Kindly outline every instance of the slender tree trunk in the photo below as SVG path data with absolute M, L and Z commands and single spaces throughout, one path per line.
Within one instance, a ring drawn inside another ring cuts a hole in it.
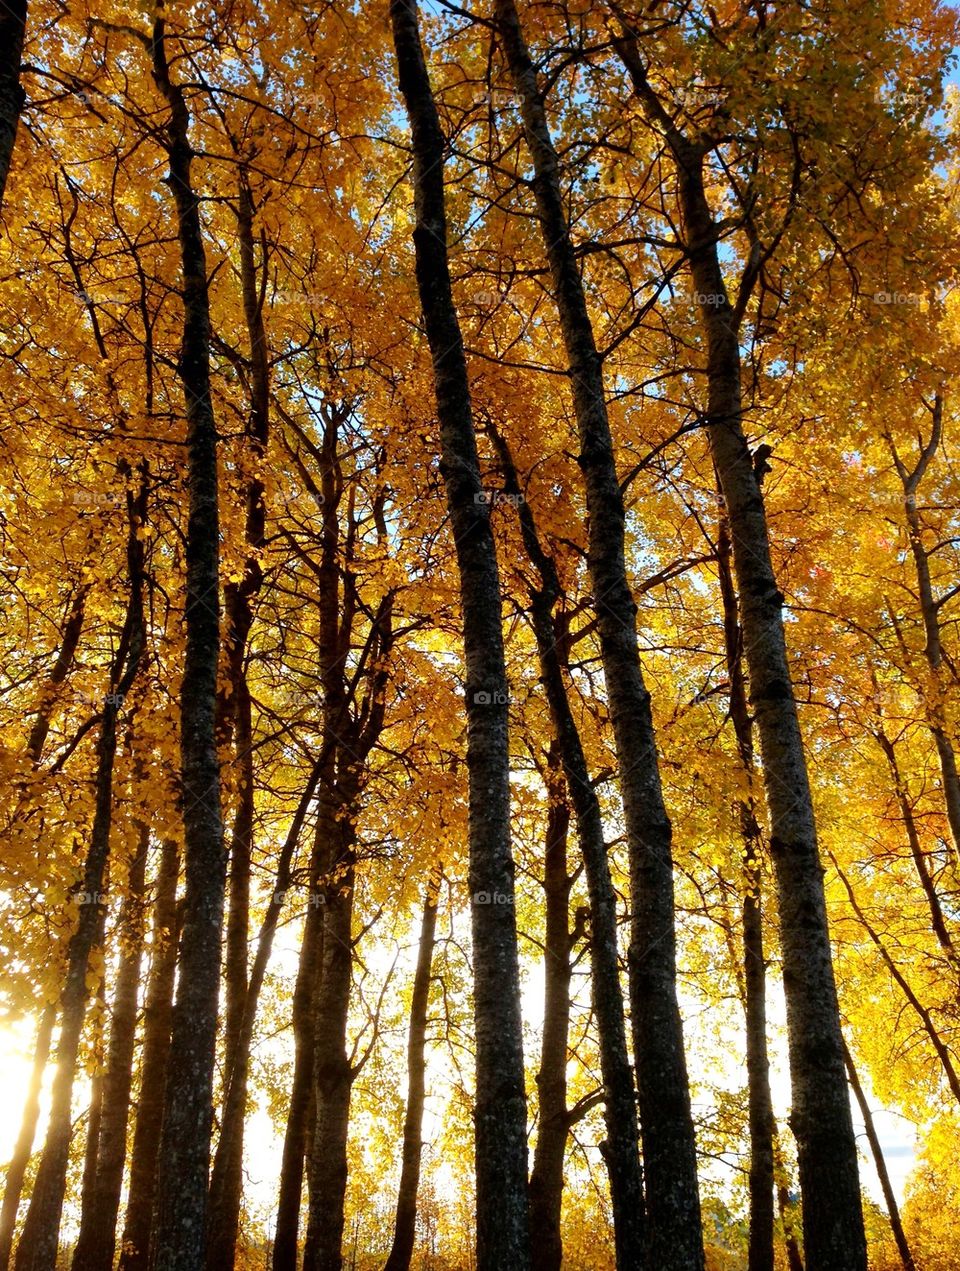
M 544 104 L 513 0 L 495 0 L 497 26 L 518 95 L 535 176 L 533 185 L 569 367 L 581 446 L 579 461 L 585 484 L 588 515 L 588 562 L 598 621 L 605 682 L 618 759 L 630 857 L 632 918 L 629 971 L 646 1189 L 646 1241 L 649 1264 L 661 1271 L 694 1271 L 704 1266 L 695 1140 L 676 984 L 676 950 L 671 829 L 663 801 L 649 695 L 642 676 L 636 630 L 636 608 L 625 570 L 624 508 L 607 412 L 601 361 L 595 342 L 577 257 L 566 220 L 558 158 L 550 136 Z
M 145 517 L 147 487 L 145 478 L 138 496 L 127 495 L 128 532 L 127 557 L 129 592 L 125 620 L 110 674 L 108 690 L 103 700 L 97 750 L 94 816 L 82 880 L 73 893 L 79 910 L 76 928 L 68 941 L 66 973 L 61 998 L 61 1020 L 47 1134 L 15 1260 L 16 1271 L 54 1271 L 58 1255 L 60 1225 L 65 1194 L 71 1132 L 71 1107 L 79 1050 L 88 1001 L 87 976 L 91 951 L 102 938 L 106 908 L 103 890 L 110 845 L 118 716 L 125 696 L 136 677 L 144 652 L 143 543 L 137 532 Z
M 234 1265 L 242 1201 L 242 1167 L 250 1052 L 243 1035 L 244 1008 L 248 990 L 248 970 L 247 966 L 251 861 L 252 857 L 253 807 L 252 764 L 241 758 L 241 786 L 231 842 L 229 873 L 229 916 L 227 926 L 225 968 L 224 1088 L 225 1092 L 220 1132 L 211 1172 L 206 1241 L 206 1264 L 209 1271 Z M 239 715 L 250 717 L 249 693 L 243 689 L 247 701 L 239 706 Z M 236 735 L 238 740 L 248 732 L 240 722 Z
M 139 1093 L 130 1165 L 129 1196 L 124 1223 L 119 1271 L 146 1271 L 147 1266 L 163 1108 L 163 1095 L 170 1044 L 178 937 L 177 888 L 179 873 L 179 850 L 176 841 L 169 839 L 163 842 L 157 879 L 152 934 L 152 959 L 144 1009 L 144 1026 Z
M 745 860 L 745 876 L 747 884 L 742 910 L 747 1047 L 746 1051 L 751 1155 L 749 1177 L 750 1215 L 748 1271 L 774 1271 L 774 1164 L 773 1147 L 774 1119 L 769 1074 L 766 1027 L 765 989 L 766 977 L 763 942 L 760 872 L 757 858 L 753 856 Z
M 104 1078 L 102 1071 L 96 1071 L 91 1080 L 91 1091 L 86 1117 L 87 1132 L 85 1145 L 83 1169 L 81 1179 L 81 1210 L 90 1208 L 97 1169 L 100 1128 L 102 1123 Z M 102 1047 L 102 1030 L 98 1028 L 95 1043 L 93 1049 L 99 1060 Z
M 906 834 L 912 860 L 928 906 L 931 928 L 944 954 L 956 973 L 960 968 L 960 961 L 933 878 L 929 870 L 907 789 L 901 775 L 894 745 L 884 732 L 881 725 L 874 735 L 888 762 L 899 810 Z
M 561 1217 L 565 1152 L 569 1128 L 566 1072 L 569 1042 L 572 933 L 569 924 L 569 900 L 572 881 L 567 867 L 567 841 L 570 818 L 565 783 L 559 771 L 555 742 L 551 748 L 544 881 L 546 930 L 544 948 L 544 1009 L 540 1067 L 537 1077 L 538 1097 L 538 1131 L 529 1186 L 531 1243 L 533 1256 L 533 1271 L 559 1271 L 562 1260 Z
M 763 937 L 761 835 L 752 794 L 738 802 L 743 852 L 743 892 L 742 909 L 744 1006 L 746 1019 L 746 1049 L 750 1142 L 748 1271 L 774 1271 L 774 1139 L 775 1127 L 769 1073 L 766 1022 L 766 968 Z M 729 705 L 741 766 L 752 784 L 755 775 L 753 737 L 742 658 L 743 640 L 732 563 L 732 545 L 722 497 L 717 556 L 724 625 L 725 651 L 729 683 Z
M 383 727 L 387 660 L 392 646 L 391 599 L 383 601 L 371 625 L 367 646 L 371 651 L 367 687 L 369 708 L 364 725 L 351 718 L 345 676 L 356 604 L 349 561 L 353 511 L 351 501 L 345 550 L 341 543 L 339 504 L 344 489 L 337 450 L 342 413 L 332 408 L 326 412 L 322 446 L 315 452 L 320 468 L 319 506 L 322 526 L 322 549 L 319 570 L 319 627 L 318 650 L 324 685 L 324 742 L 314 775 L 320 791 L 314 847 L 311 860 L 309 904 L 294 1000 L 295 1067 L 284 1147 L 273 1258 L 274 1271 L 293 1271 L 296 1265 L 299 1216 L 305 1159 L 311 1163 L 310 1204 L 305 1258 L 338 1265 L 342 1235 L 349 1101 L 353 1078 L 345 1054 L 347 1018 L 349 1010 L 353 871 L 351 829 L 366 760 Z M 321 1100 L 317 1057 L 320 1046 L 326 1047 L 323 1079 L 329 1087 L 323 1126 L 324 1146 L 314 1151 L 313 1130 Z M 326 976 L 332 958 L 337 964 L 337 974 L 328 986 Z M 342 888 L 338 888 L 338 852 L 342 850 Z M 338 1071 L 349 1073 L 346 1081 L 327 1080 Z M 340 946 L 341 953 L 329 953 L 329 940 Z M 340 571 L 344 574 L 344 597 L 340 599 Z M 323 1155 L 314 1176 L 311 1162 Z M 346 941 L 346 965 L 341 961 Z
M 847 893 L 851 908 L 871 940 L 892 977 L 918 1016 L 943 1068 L 951 1093 L 960 1102 L 960 1074 L 954 1064 L 949 1046 L 943 1040 L 929 1011 L 924 1007 L 907 979 L 890 954 L 877 931 L 867 918 L 857 899 L 848 878 L 834 859 L 834 865 Z
M 44 1009 L 38 1030 L 30 1082 L 22 1114 L 20 1129 L 7 1170 L 0 1214 L 0 1271 L 6 1271 L 9 1263 L 23 1183 L 30 1160 L 39 1116 L 40 1098 L 44 1073 L 46 1069 L 57 1012 L 55 1004 L 51 1003 Z
M 211 1234 L 208 1242 L 207 1257 L 211 1270 L 233 1263 L 238 1229 L 241 1179 L 231 1180 L 230 1171 L 235 1167 L 242 1171 L 243 1126 L 246 1109 L 248 1071 L 259 999 L 268 966 L 276 928 L 290 888 L 292 867 L 304 821 L 326 761 L 326 754 L 321 754 L 313 769 L 294 816 L 278 860 L 276 883 L 259 936 L 234 1045 L 234 1056 L 226 1089 L 221 1119 L 221 1132 L 212 1174 L 211 1208 L 215 1197 L 219 1207 L 211 1215 Z
M 415 1240 L 415 1231 L 422 1148 L 422 1125 L 426 1090 L 425 1069 L 426 1033 L 440 881 L 439 871 L 435 870 L 425 896 L 410 1011 L 407 1052 L 408 1064 L 408 1087 L 402 1146 L 402 1161 L 393 1242 L 384 1271 L 409 1271 Z
M 0 209 L 2 205 L 20 118 L 26 95 L 20 83 L 20 73 L 25 37 L 27 14 L 27 0 L 10 0 L 0 7 Z
M 777 1183 L 777 1196 L 779 1213 L 784 1235 L 784 1245 L 788 1271 L 804 1271 L 804 1265 L 791 1210 L 791 1203 L 789 1191 L 785 1180 Z
M 350 1097 L 355 1074 L 347 1052 L 347 1032 L 353 964 L 352 928 L 355 866 L 352 823 L 345 819 L 339 799 L 330 799 L 325 838 L 331 861 L 321 880 L 323 900 L 323 959 L 314 1012 L 313 1092 L 315 1103 L 315 1127 L 308 1172 L 309 1204 L 303 1271 L 341 1271 Z
M 862 1087 L 849 1049 L 844 1042 L 844 1057 L 849 1081 L 862 1115 L 876 1170 L 886 1205 L 892 1233 L 905 1271 L 915 1271 L 916 1267 L 902 1223 L 898 1205 L 886 1165 L 870 1106 Z
M 233 669 L 231 699 L 236 699 L 235 739 L 239 781 L 238 800 L 231 839 L 228 887 L 229 901 L 224 975 L 225 997 L 225 1019 L 223 1043 L 224 1097 L 219 1139 L 213 1161 L 208 1202 L 208 1227 L 206 1237 L 206 1265 L 210 1271 L 233 1265 L 238 1237 L 242 1194 L 242 1170 L 250 1046 L 244 1043 L 244 1020 L 248 994 L 248 935 L 254 816 L 253 740 L 250 696 L 243 665 Z
M 247 968 L 250 885 L 254 827 L 254 752 L 250 694 L 246 677 L 246 662 L 256 598 L 264 581 L 258 553 L 264 544 L 266 517 L 263 481 L 255 474 L 246 485 L 245 541 L 250 549 L 241 581 L 225 586 L 227 675 L 233 690 L 228 699 L 234 706 L 234 744 L 239 776 L 238 803 L 230 852 L 229 911 L 226 946 L 226 995 L 224 1063 L 228 1086 L 233 1088 L 229 1126 L 224 1122 L 212 1172 L 207 1259 L 209 1271 L 232 1265 L 235 1255 L 242 1198 L 243 1133 L 249 1065 L 249 1045 L 242 1044 L 249 996 Z M 254 205 L 246 171 L 241 169 L 238 202 L 238 232 L 242 296 L 249 343 L 251 406 L 247 429 L 249 460 L 256 474 L 265 458 L 269 432 L 269 368 L 267 343 L 259 298 L 254 235 Z
M 102 1108 L 97 1141 L 96 1164 L 89 1200 L 82 1209 L 80 1234 L 73 1258 L 72 1271 L 113 1271 L 117 1221 L 125 1161 L 143 939 L 143 912 L 146 866 L 149 844 L 149 829 L 145 824 L 140 827 L 138 850 L 130 868 L 128 890 L 122 905 L 120 919 L 121 957 L 113 1003 L 113 1013 L 103 1090 Z
M 323 961 L 323 929 L 322 906 L 310 903 L 306 917 L 293 1002 L 294 1069 L 283 1149 L 272 1261 L 272 1271 L 296 1271 L 298 1258 L 298 1236 L 305 1161 L 307 1154 L 307 1134 L 313 1090 L 313 1064 L 315 1025 L 315 1003 Z M 311 889 L 310 900 L 319 899 L 319 894 Z
M 844 1068 L 838 1003 L 831 954 L 825 897 L 806 762 L 786 648 L 781 596 L 771 562 L 768 526 L 759 480 L 743 430 L 740 376 L 739 311 L 728 299 L 717 249 L 718 235 L 704 187 L 705 146 L 691 144 L 678 130 L 648 83 L 636 41 L 626 36 L 618 47 L 634 88 L 652 123 L 663 132 L 675 165 L 690 270 L 697 294 L 707 350 L 708 436 L 730 524 L 750 691 L 759 738 L 771 832 L 770 849 L 777 881 L 793 1102 L 790 1125 L 797 1140 L 806 1256 L 811 1271 L 866 1271 L 866 1252 L 855 1140 Z
M 28 739 L 27 752 L 33 764 L 39 764 L 50 726 L 58 690 L 66 679 L 73 664 L 84 625 L 86 599 L 89 587 L 81 584 L 73 593 L 58 654 L 43 692 L 40 704 Z
M 924 696 L 928 714 L 928 725 L 936 747 L 940 764 L 943 794 L 955 857 L 960 858 L 960 778 L 953 741 L 948 732 L 941 700 L 943 688 L 943 652 L 938 604 L 934 594 L 928 554 L 923 541 L 923 526 L 917 504 L 917 490 L 943 438 L 943 396 L 937 392 L 933 403 L 931 434 L 927 444 L 922 447 L 918 461 L 912 472 L 904 465 L 890 436 L 887 440 L 903 490 L 903 507 L 917 583 L 917 591 L 925 636 L 924 651 L 932 682 Z
M 346 1051 L 353 959 L 354 835 L 367 758 L 383 727 L 387 661 L 392 644 L 392 597 L 383 600 L 370 624 L 364 686 L 370 709 L 354 713 L 355 694 L 346 677 L 357 606 L 352 554 L 356 524 L 355 488 L 347 490 L 345 525 L 340 524 L 340 503 L 345 490 L 339 455 L 339 430 L 347 411 L 328 407 L 321 447 L 316 456 L 320 463 L 321 557 L 318 568 L 318 651 L 324 690 L 324 745 L 330 753 L 321 786 L 315 852 L 310 872 L 321 884 L 310 899 L 322 900 L 322 961 L 313 1003 L 315 1033 L 312 1066 L 312 1105 L 315 1125 L 308 1158 L 308 1218 L 304 1256 L 304 1271 L 337 1271 L 341 1268 L 350 1099 L 355 1074 Z
M 216 699 L 219 652 L 219 542 L 217 438 L 210 388 L 210 316 L 205 254 L 198 199 L 192 185 L 188 111 L 181 87 L 170 79 L 165 43 L 165 25 L 162 18 L 155 22 L 151 43 L 154 77 L 170 108 L 169 139 L 170 185 L 174 194 L 181 257 L 184 322 L 179 372 L 184 391 L 187 428 L 189 514 L 187 527 L 186 646 L 181 694 L 181 748 L 185 865 L 184 925 L 180 945 L 171 1045 L 177 1061 L 168 1067 L 157 1181 L 156 1214 L 150 1257 L 151 1271 L 200 1271 L 203 1266 L 217 1020 L 226 868 L 216 736 Z
M 527 1207 L 526 1108 L 510 818 L 508 723 L 508 689 L 504 657 L 499 574 L 489 508 L 482 496 L 467 366 L 450 280 L 443 172 L 445 143 L 421 45 L 416 0 L 391 0 L 390 10 L 401 89 L 411 126 L 416 220 L 414 235 L 417 282 L 433 367 L 440 433 L 440 461 L 459 570 L 466 672 L 467 760 L 469 791 L 469 884 L 472 900 L 476 1089 L 477 1271 L 525 1271 L 530 1262 Z
M 603 1082 L 606 1141 L 602 1150 L 609 1178 L 614 1225 L 618 1271 L 633 1271 L 642 1263 L 644 1205 L 635 1086 L 628 1055 L 618 952 L 616 897 L 611 879 L 601 811 L 568 695 L 569 630 L 567 621 L 555 615 L 562 589 L 554 560 L 542 549 L 532 506 L 520 497 L 520 485 L 508 444 L 495 428 L 489 429 L 505 480 L 505 493 L 516 497 L 524 546 L 541 582 L 531 595 L 531 610 L 541 675 L 576 822 L 578 845 L 584 863 L 590 903 L 590 946 L 592 1002 L 597 1021 Z
M 87 971 L 91 952 L 102 935 L 104 908 L 102 889 L 109 846 L 113 767 L 116 745 L 116 705 L 109 702 L 104 707 L 98 746 L 98 765 L 96 781 L 96 811 L 82 884 L 74 893 L 79 899 L 79 920 L 68 947 L 66 979 L 61 999 L 61 1022 L 47 1134 L 15 1260 L 16 1271 L 54 1271 L 58 1255 L 61 1214 L 64 1201 L 71 1134 L 71 1105 L 80 1044 L 87 1004 Z

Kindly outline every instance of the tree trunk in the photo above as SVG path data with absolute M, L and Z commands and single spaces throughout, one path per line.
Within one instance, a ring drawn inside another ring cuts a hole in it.
M 761 835 L 752 795 L 738 801 L 743 855 L 743 892 L 742 909 L 744 1006 L 746 1019 L 746 1054 L 750 1138 L 748 1271 L 774 1271 L 774 1137 L 775 1127 L 769 1075 L 766 1023 L 766 968 L 763 937 Z M 730 532 L 721 497 L 717 557 L 724 626 L 725 652 L 729 683 L 729 707 L 741 765 L 751 783 L 755 777 L 753 739 L 742 657 L 743 639 L 731 558 Z
M 435 870 L 425 896 L 410 1012 L 407 1055 L 408 1059 L 408 1087 L 402 1146 L 402 1162 L 396 1212 L 393 1243 L 383 1271 L 409 1271 L 415 1240 L 415 1231 L 422 1148 L 422 1124 L 426 1091 L 425 1076 L 425 1054 L 427 1022 L 440 881 L 439 871 Z
M 239 790 L 230 854 L 229 907 L 226 946 L 224 1066 L 228 1086 L 233 1088 L 230 1126 L 223 1125 L 211 1177 L 206 1261 L 210 1271 L 234 1264 L 242 1196 L 243 1134 L 249 1066 L 249 1047 L 242 1044 L 249 995 L 247 970 L 250 885 L 254 823 L 254 751 L 250 693 L 246 677 L 246 662 L 256 599 L 264 579 L 258 554 L 264 543 L 266 516 L 263 481 L 255 474 L 246 484 L 245 541 L 250 549 L 241 581 L 225 585 L 227 678 L 233 689 L 228 698 L 234 709 L 234 749 L 238 766 Z M 251 407 L 247 428 L 249 461 L 257 475 L 267 452 L 269 429 L 269 371 L 267 342 L 259 299 L 254 236 L 254 205 L 246 171 L 241 169 L 238 202 L 238 231 L 242 295 L 249 345 Z
M 804 1271 L 804 1265 L 791 1212 L 791 1201 L 789 1192 L 786 1182 L 778 1182 L 777 1189 L 778 1208 L 784 1235 L 784 1244 L 788 1271 Z
M 188 111 L 181 87 L 171 81 L 166 53 L 164 20 L 155 21 L 151 43 L 155 79 L 169 106 L 169 181 L 175 199 L 182 272 L 183 332 L 179 373 L 184 391 L 187 431 L 189 508 L 186 541 L 187 574 L 185 614 L 186 646 L 181 693 L 181 758 L 185 861 L 184 927 L 180 943 L 178 985 L 173 1015 L 171 1048 L 177 1062 L 168 1066 L 157 1180 L 155 1225 L 150 1256 L 151 1271 L 202 1271 L 204 1247 L 226 866 L 216 736 L 216 700 L 219 653 L 219 542 L 217 436 L 210 389 L 210 316 L 205 254 L 198 199 L 192 185 Z
M 146 1271 L 148 1258 L 163 1108 L 163 1095 L 170 1044 L 178 937 L 177 892 L 179 873 L 179 850 L 176 841 L 167 839 L 163 843 L 156 885 L 157 890 L 152 928 L 152 959 L 144 1009 L 144 1026 L 139 1094 L 130 1165 L 129 1193 L 122 1238 L 119 1271 Z
M 879 934 L 867 918 L 856 897 L 848 878 L 834 860 L 834 865 L 847 893 L 852 910 L 876 948 L 885 966 L 918 1016 L 940 1062 L 952 1094 L 960 1103 L 960 1074 L 954 1064 L 950 1048 L 943 1040 L 930 1013 L 921 1002 L 907 979 L 886 948 Z
M 310 903 L 306 917 L 293 1002 L 293 1026 L 295 1050 L 294 1069 L 283 1149 L 271 1271 L 296 1271 L 298 1259 L 298 1238 L 305 1160 L 307 1153 L 307 1132 L 313 1093 L 313 1071 L 315 1004 L 323 961 L 323 925 L 322 906 Z M 310 900 L 319 899 L 319 893 L 311 889 Z
M 143 909 L 147 855 L 149 846 L 149 829 L 144 823 L 140 828 L 138 849 L 130 867 L 128 889 L 121 908 L 120 921 L 121 956 L 113 1002 L 113 1013 L 103 1087 L 102 1108 L 97 1142 L 96 1165 L 89 1200 L 82 1208 L 80 1233 L 73 1257 L 72 1271 L 113 1271 L 117 1221 L 125 1161 L 143 939 Z
M 898 1206 L 876 1130 L 871 1109 L 864 1092 L 848 1047 L 844 1044 L 844 1056 L 849 1081 L 862 1115 L 875 1166 L 885 1201 L 892 1233 L 905 1271 L 916 1271 L 916 1266 L 904 1231 Z
M 520 100 L 526 138 L 535 169 L 534 190 L 570 372 L 581 450 L 579 461 L 584 480 L 588 514 L 588 563 L 598 623 L 605 682 L 617 753 L 630 858 L 632 914 L 629 972 L 646 1189 L 646 1246 L 649 1265 L 663 1271 L 696 1271 L 704 1266 L 695 1140 L 676 986 L 676 952 L 671 829 L 663 801 L 649 695 L 643 680 L 636 631 L 636 606 L 629 587 L 625 564 L 624 507 L 608 420 L 601 362 L 595 343 L 578 262 L 566 219 L 560 180 L 560 164 L 550 136 L 544 105 L 513 0 L 497 0 L 494 7 L 498 30 Z
M 353 825 L 345 819 L 339 798 L 329 800 L 325 839 L 330 862 L 321 879 L 323 927 L 322 968 L 314 1008 L 313 1096 L 315 1101 L 315 1127 L 308 1172 L 309 1205 L 303 1268 L 307 1271 L 341 1271 L 350 1097 L 355 1076 L 347 1052 L 347 1032 L 353 965 L 352 925 L 355 871 Z
M 7 1170 L 0 1214 L 0 1271 L 6 1271 L 9 1263 L 23 1183 L 30 1160 L 39 1116 L 40 1096 L 57 1013 L 55 1004 L 51 1003 L 44 1010 L 38 1030 L 30 1082 L 22 1114 L 20 1129 Z
M 109 853 L 118 716 L 125 696 L 133 684 L 143 656 L 145 637 L 143 598 L 143 543 L 137 533 L 146 516 L 147 485 L 145 475 L 138 495 L 127 494 L 128 535 L 127 560 L 129 591 L 125 620 L 111 669 L 108 690 L 103 700 L 97 750 L 94 816 L 82 880 L 73 892 L 79 911 L 77 925 L 68 942 L 66 971 L 61 998 L 61 1020 L 47 1134 L 15 1260 L 16 1271 L 55 1271 L 71 1138 L 71 1106 L 80 1044 L 88 1001 L 87 976 L 91 951 L 102 938 L 106 909 L 103 889 Z
M 109 701 L 104 706 L 99 738 L 96 784 L 96 810 L 82 884 L 73 894 L 78 897 L 79 916 L 77 926 L 69 942 L 65 981 L 61 999 L 61 1022 L 47 1134 L 15 1260 L 16 1271 L 54 1271 L 57 1262 L 61 1216 L 64 1201 L 71 1134 L 71 1107 L 81 1036 L 87 1008 L 87 973 L 90 955 L 102 935 L 105 906 L 102 890 L 108 853 L 112 803 L 113 766 L 116 748 L 117 706 Z
M 883 730 L 882 725 L 878 725 L 875 737 L 888 762 L 898 806 L 906 834 L 912 860 L 928 906 L 931 928 L 945 956 L 956 974 L 960 968 L 960 961 L 933 878 L 929 870 L 907 789 L 903 781 L 894 745 Z
M 508 726 L 508 690 L 504 658 L 499 575 L 489 508 L 482 496 L 466 359 L 451 287 L 443 180 L 444 140 L 421 45 L 416 0 L 391 0 L 390 9 L 400 82 L 412 133 L 416 223 L 414 231 L 417 282 L 433 367 L 440 435 L 440 462 L 459 570 L 466 672 L 467 758 L 469 789 L 469 882 L 472 904 L 476 1081 L 475 1130 L 477 1195 L 477 1271 L 523 1271 L 528 1265 L 526 1108 L 510 818 Z
M 928 725 L 936 747 L 940 764 L 943 794 L 955 857 L 960 859 L 960 781 L 953 741 L 948 732 L 941 699 L 943 654 L 938 603 L 934 595 L 928 554 L 923 543 L 923 529 L 916 498 L 919 485 L 942 439 L 943 421 L 943 397 L 937 392 L 933 403 L 931 434 L 928 442 L 922 447 L 917 464 L 911 472 L 905 467 L 891 437 L 886 437 L 903 489 L 903 506 L 917 582 L 917 591 L 925 637 L 924 654 L 933 683 L 923 695 L 928 713 Z M 928 700 L 931 688 L 934 701 Z
M 0 208 L 1 210 L 20 118 L 26 95 L 20 83 L 20 72 L 24 45 L 27 14 L 27 0 L 11 0 L 0 7 Z
M 100 1128 L 102 1121 L 104 1080 L 102 1071 L 96 1071 L 91 1079 L 90 1088 L 90 1098 L 86 1115 L 86 1124 L 87 1130 L 84 1154 L 84 1162 L 81 1180 L 81 1210 L 90 1208 L 97 1169 Z M 92 1048 L 98 1063 L 102 1058 L 102 1030 L 98 1028 L 95 1041 Z
M 58 689 L 66 679 L 72 666 L 83 629 L 88 585 L 81 585 L 73 592 L 58 654 L 43 692 L 40 704 L 28 739 L 27 752 L 34 766 L 39 764 L 50 726 Z
M 569 1129 L 566 1074 L 569 1040 L 572 933 L 569 924 L 569 900 L 572 881 L 567 868 L 567 841 L 570 817 L 565 782 L 557 770 L 556 743 L 552 745 L 547 787 L 549 800 L 543 886 L 545 895 L 544 992 L 543 1033 L 538 1077 L 538 1131 L 529 1186 L 530 1230 L 534 1271 L 559 1271 L 562 1261 L 561 1216 L 565 1152 Z
M 642 1265 L 644 1204 L 635 1087 L 628 1054 L 618 955 L 616 898 L 610 873 L 601 811 L 566 688 L 569 669 L 569 622 L 555 614 L 562 593 L 555 562 L 542 548 L 531 504 L 520 500 L 520 485 L 508 444 L 495 428 L 489 428 L 505 480 L 505 492 L 516 497 L 524 548 L 540 579 L 540 587 L 531 592 L 531 608 L 541 676 L 576 821 L 578 845 L 584 863 L 590 903 L 590 945 L 592 1005 L 596 1016 L 604 1091 L 605 1141 L 603 1154 L 609 1178 L 614 1224 L 616 1257 L 619 1271 L 629 1271 Z
M 824 890 L 806 762 L 786 648 L 781 596 L 773 571 L 764 502 L 743 427 L 740 378 L 739 313 L 727 296 L 717 248 L 718 234 L 704 188 L 705 146 L 691 144 L 677 129 L 648 83 L 635 39 L 625 38 L 618 47 L 634 88 L 652 123 L 663 132 L 675 164 L 687 253 L 707 348 L 708 436 L 730 524 L 750 691 L 759 738 L 771 833 L 770 849 L 777 881 L 792 1090 L 791 1127 L 797 1140 L 806 1257 L 811 1271 L 866 1271 L 866 1248 L 852 1117 L 844 1070 L 839 1012 L 832 961 Z
M 278 859 L 276 882 L 260 932 L 233 1047 L 233 1057 L 226 1086 L 221 1117 L 221 1130 L 211 1178 L 211 1226 L 207 1249 L 207 1261 L 212 1271 L 233 1262 L 238 1231 L 241 1194 L 244 1120 L 246 1111 L 249 1064 L 259 999 L 268 966 L 276 928 L 290 888 L 292 867 L 304 821 L 326 762 L 326 748 L 315 764 L 300 800 Z M 305 930 L 304 942 L 310 939 L 309 931 Z M 294 1227 L 294 1254 L 296 1249 L 296 1231 Z M 281 1172 L 281 1193 L 283 1189 L 283 1176 Z

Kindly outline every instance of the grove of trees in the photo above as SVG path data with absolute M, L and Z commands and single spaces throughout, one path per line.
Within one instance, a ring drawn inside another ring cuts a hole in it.
M 2 0 L 0 21 L 0 1053 L 11 1058 L 0 1125 L 12 1130 L 0 1205 L 0 1271 L 960 1271 L 960 96 L 952 86 L 960 13 L 938 0 L 375 0 L 230 0 L 217 4 Z M 886 1156 L 883 1125 L 895 1117 L 917 1147 L 904 1187 Z

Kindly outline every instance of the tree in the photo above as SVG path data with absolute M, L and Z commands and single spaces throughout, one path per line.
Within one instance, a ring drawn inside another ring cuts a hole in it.
M 390 9 L 401 89 L 412 129 L 416 223 L 414 238 L 418 290 L 432 359 L 440 433 L 440 458 L 461 583 L 468 733 L 467 761 L 470 790 L 470 877 L 474 962 L 474 1011 L 477 1051 L 476 1103 L 477 1271 L 529 1265 L 526 1193 L 525 1097 L 509 812 L 508 689 L 504 662 L 499 578 L 489 508 L 481 489 L 466 360 L 450 282 L 443 172 L 444 140 L 423 56 L 414 0 L 392 0 Z

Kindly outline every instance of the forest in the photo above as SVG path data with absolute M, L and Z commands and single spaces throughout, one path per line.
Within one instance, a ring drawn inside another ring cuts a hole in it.
M 0 0 L 0 1271 L 960 1271 L 960 10 L 933 0 Z

